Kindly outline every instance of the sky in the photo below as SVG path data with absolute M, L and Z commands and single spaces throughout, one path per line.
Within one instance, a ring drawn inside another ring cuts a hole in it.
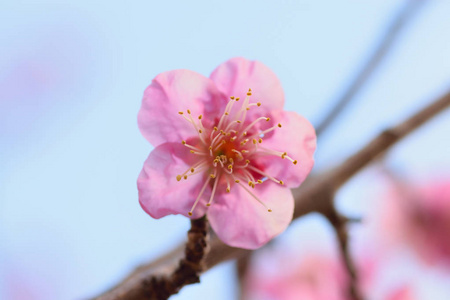
M 81 1 L 11 1 L 0 5 L 0 299 L 83 299 L 106 290 L 141 262 L 157 257 L 184 241 L 189 222 L 181 216 L 171 216 L 158 220 L 151 219 L 138 205 L 136 180 L 144 161 L 152 148 L 139 132 L 136 119 L 144 90 L 158 73 L 175 69 L 190 69 L 207 76 L 216 66 L 232 57 L 239 56 L 261 61 L 272 69 L 281 80 L 286 95 L 286 110 L 297 111 L 316 125 L 344 89 L 382 37 L 388 23 L 404 5 L 406 1 L 342 1 L 338 2 L 303 0 L 259 1 L 143 1 L 123 2 Z M 351 105 L 319 140 L 314 171 L 320 171 L 339 163 L 382 130 L 394 124 L 445 92 L 450 86 L 450 40 L 448 36 L 450 1 L 425 1 L 424 5 L 412 19 L 381 64 Z M 450 112 L 446 111 L 393 148 L 385 158 L 386 163 L 409 178 L 450 175 Z M 202 283 L 184 288 L 174 299 L 230 299 L 236 295 L 233 263 L 225 263 L 202 275 Z M 369 170 L 356 177 L 338 193 L 338 207 L 349 214 L 364 214 L 369 206 L 365 200 L 374 176 Z M 329 232 L 329 227 L 319 217 L 311 216 L 295 222 L 284 240 L 298 232 L 308 243 L 316 231 Z M 430 283 L 427 291 L 441 285 Z M 433 273 L 425 281 L 435 282 Z M 450 294 L 446 289 L 439 297 Z M 444 282 L 450 282 L 448 273 Z

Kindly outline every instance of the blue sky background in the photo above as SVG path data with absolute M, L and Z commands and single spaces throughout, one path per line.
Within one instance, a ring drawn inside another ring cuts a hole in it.
M 189 221 L 176 215 L 155 221 L 142 211 L 137 200 L 136 180 L 145 159 L 152 148 L 139 132 L 136 119 L 144 89 L 158 73 L 172 69 L 187 68 L 208 76 L 217 65 L 236 55 L 262 61 L 279 76 L 286 93 L 286 109 L 297 111 L 316 124 L 341 92 L 380 39 L 388 23 L 403 5 L 405 1 L 323 1 L 301 0 L 266 1 L 139 1 L 138 2 L 81 1 L 11 1 L 0 5 L 0 299 L 82 299 L 104 291 L 141 262 L 156 257 L 184 240 Z M 393 49 L 350 107 L 320 140 L 316 160 L 316 171 L 339 163 L 381 130 L 405 117 L 450 88 L 450 22 L 448 1 L 428 1 L 401 34 Z M 388 164 L 413 178 L 450 174 L 450 111 L 447 111 L 396 146 L 385 158 Z M 227 262 L 205 274 L 200 285 L 187 287 L 172 299 L 229 299 L 235 296 L 233 265 Z M 353 180 L 338 194 L 339 207 L 346 212 L 358 215 L 367 211 L 365 191 L 370 190 L 373 177 L 368 170 Z M 282 240 L 297 239 L 309 244 L 323 232 L 323 239 L 332 239 L 329 226 L 318 217 L 310 216 L 293 224 Z M 418 271 L 427 283 L 419 295 L 435 295 L 433 299 L 448 299 L 450 276 L 436 269 L 424 275 L 419 264 Z

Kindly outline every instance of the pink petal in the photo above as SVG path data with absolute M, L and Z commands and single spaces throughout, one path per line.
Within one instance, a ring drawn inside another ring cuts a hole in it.
M 203 174 L 198 174 L 191 176 L 186 180 L 177 181 L 176 176 L 183 173 L 190 168 L 194 162 L 187 148 L 179 143 L 165 143 L 155 148 L 149 155 L 139 176 L 137 183 L 139 194 L 139 201 L 141 206 L 148 214 L 154 218 L 159 218 L 171 214 L 182 214 L 187 216 L 204 182 L 204 178 Z M 205 214 L 205 201 L 201 201 L 195 209 L 192 218 L 198 218 Z
M 285 230 L 293 218 L 294 200 L 290 189 L 271 182 L 266 181 L 262 184 L 257 186 L 253 189 L 249 187 L 252 193 L 265 203 L 267 207 L 271 208 L 273 212 L 268 212 L 266 208 L 250 195 L 242 186 L 235 184 L 232 188 L 230 193 L 225 193 L 217 195 L 207 213 L 209 219 L 212 227 L 220 239 L 225 243 L 230 246 L 248 249 L 256 249 L 267 243 L 271 239 Z
M 159 74 L 146 89 L 143 96 L 142 105 L 138 115 L 138 125 L 142 134 L 152 145 L 157 146 L 166 142 L 178 142 L 189 137 L 197 135 L 194 127 L 185 120 L 178 112 L 182 110 L 185 114 L 188 108 L 196 119 L 200 114 L 204 114 L 204 124 L 207 125 L 209 117 L 214 118 L 223 110 L 226 103 L 211 80 L 195 72 L 187 70 L 175 70 Z
M 295 112 L 277 111 L 270 114 L 274 124 L 282 124 L 282 128 L 277 128 L 263 138 L 262 147 L 282 152 L 286 152 L 291 158 L 299 162 L 295 165 L 287 159 L 283 159 L 275 156 L 263 156 L 255 160 L 256 164 L 269 175 L 279 180 L 283 180 L 286 186 L 291 188 L 299 186 L 305 179 L 310 172 L 314 164 L 314 160 L 313 156 L 316 146 L 316 135 L 313 127 L 310 122 Z
M 220 91 L 227 98 L 231 96 L 239 97 L 244 100 L 250 87 L 252 90 L 251 102 L 262 102 L 262 107 L 258 110 L 250 110 L 249 117 L 255 112 L 264 110 L 268 111 L 275 110 L 281 110 L 284 105 L 284 94 L 281 83 L 275 74 L 265 65 L 258 61 L 250 61 L 240 57 L 231 59 L 220 65 L 214 70 L 210 76 Z

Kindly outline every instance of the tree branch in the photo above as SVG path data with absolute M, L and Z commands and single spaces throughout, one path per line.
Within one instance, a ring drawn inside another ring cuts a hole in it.
M 373 53 L 363 65 L 352 80 L 350 84 L 340 97 L 335 101 L 335 105 L 330 109 L 328 113 L 316 127 L 316 132 L 319 137 L 347 106 L 368 80 L 382 62 L 384 58 L 393 47 L 396 40 L 399 37 L 402 30 L 410 21 L 417 10 L 425 1 L 423 0 L 408 0 L 400 11 L 393 19 L 391 23 L 387 26 L 387 30 Z
M 446 108 L 450 106 L 450 94 L 449 92 L 403 122 L 381 133 L 359 151 L 350 157 L 340 165 L 331 170 L 320 175 L 308 178 L 299 188 L 292 190 L 296 204 L 294 212 L 294 219 L 315 211 L 326 215 L 326 211 L 330 208 L 330 196 L 353 176 L 373 161 L 402 138 L 416 129 Z M 183 256 L 179 247 L 166 256 L 151 263 L 142 266 L 137 269 L 123 281 L 119 283 L 113 288 L 95 299 L 101 300 L 142 299 L 135 296 L 141 294 L 144 287 L 143 282 L 152 277 L 175 269 L 174 262 Z M 252 251 L 227 246 L 214 236 L 210 243 L 211 248 L 204 261 L 204 272 L 220 263 L 230 259 L 237 259 Z

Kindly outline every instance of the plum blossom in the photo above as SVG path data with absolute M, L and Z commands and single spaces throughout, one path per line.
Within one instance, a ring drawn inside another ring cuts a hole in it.
M 299 299 L 306 300 L 347 300 L 352 298 L 348 295 L 349 276 L 344 266 L 337 256 L 327 253 L 323 249 L 288 251 L 277 248 L 267 250 L 252 260 L 243 283 L 244 298 L 250 300 L 295 300 Z M 381 288 L 377 286 L 380 274 L 385 275 L 379 270 L 380 264 L 376 259 L 368 257 L 358 257 L 357 266 L 359 279 L 358 286 L 365 299 L 402 300 L 415 300 L 412 286 L 403 282 Z
M 449 267 L 450 263 L 450 181 L 446 180 L 442 180 L 426 184 L 402 184 L 398 182 L 395 183 L 395 188 L 390 191 L 385 200 L 382 217 L 383 228 L 388 233 L 387 240 L 388 243 L 402 243 L 411 247 L 415 250 L 424 261 L 430 264 L 437 264 Z
M 292 220 L 294 201 L 290 189 L 301 184 L 309 173 L 314 164 L 313 155 L 316 145 L 315 130 L 306 119 L 294 112 L 283 111 L 284 95 L 280 82 L 274 73 L 262 63 L 241 58 L 233 58 L 217 67 L 208 78 L 190 70 L 175 70 L 159 74 L 145 91 L 138 117 L 138 124 L 142 134 L 155 148 L 146 160 L 138 179 L 139 200 L 142 207 L 152 218 L 160 218 L 172 214 L 181 214 L 191 218 L 199 218 L 206 214 L 213 229 L 221 240 L 231 246 L 251 249 L 258 248 L 283 231 Z

